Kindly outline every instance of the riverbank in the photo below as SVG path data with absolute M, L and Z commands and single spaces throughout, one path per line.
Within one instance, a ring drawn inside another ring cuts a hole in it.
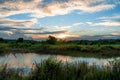
M 113 57 L 120 56 L 120 45 L 113 45 L 115 44 L 111 45 L 84 45 L 68 44 L 54 44 L 56 45 L 49 44 L 42 44 L 38 43 L 40 44 L 22 43 L 13 43 L 15 44 L 7 43 L 2 43 L 0 46 L 0 53 L 1 55 L 4 54 L 12 52 L 13 53 L 26 53 L 30 52 L 31 53 L 46 54 L 58 54 L 62 55 L 77 56 L 81 56 L 96 57 Z

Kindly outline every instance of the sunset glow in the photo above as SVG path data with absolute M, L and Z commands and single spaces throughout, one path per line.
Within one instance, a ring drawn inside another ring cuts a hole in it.
M 62 39 L 68 38 L 67 37 L 67 35 L 65 34 L 61 34 L 56 37 Z

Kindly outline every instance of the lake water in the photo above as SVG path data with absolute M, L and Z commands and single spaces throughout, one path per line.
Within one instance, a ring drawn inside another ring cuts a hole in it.
M 22 53 L 24 54 L 20 53 L 15 54 L 9 53 L 11 54 L 8 54 L 4 56 L 0 56 L 0 66 L 7 64 L 7 66 L 10 70 L 11 67 L 11 69 L 15 68 L 13 69 L 19 69 L 17 68 L 22 69 L 29 71 L 29 69 L 33 68 L 33 64 L 35 63 L 39 63 L 44 60 L 48 59 L 49 57 L 53 57 L 56 59 L 54 60 L 65 62 L 71 63 L 78 62 L 85 62 L 89 64 L 89 65 L 93 65 L 94 64 L 100 66 L 104 66 L 109 65 L 109 61 L 113 61 L 115 59 L 120 59 L 120 57 L 112 58 L 104 58 L 106 59 L 102 58 L 98 58 L 84 57 L 73 57 L 69 56 L 57 55 L 45 55 L 41 54 L 29 53 Z
M 33 63 L 40 63 L 42 61 L 47 59 L 51 57 L 55 58 L 57 61 L 67 62 L 71 63 L 80 61 L 78 62 L 86 62 L 90 65 L 94 64 L 97 65 L 101 65 L 105 66 L 103 65 L 108 65 L 109 60 L 110 61 L 113 61 L 115 58 L 99 58 L 85 57 L 73 57 L 69 56 L 57 55 L 45 55 L 41 54 L 29 53 L 25 53 L 21 54 L 23 53 L 12 54 L 12 53 L 4 56 L 0 56 L 0 65 L 2 65 L 7 64 L 9 68 L 18 68 L 25 67 L 32 68 Z M 120 59 L 120 57 L 115 57 L 117 58 L 115 59 Z

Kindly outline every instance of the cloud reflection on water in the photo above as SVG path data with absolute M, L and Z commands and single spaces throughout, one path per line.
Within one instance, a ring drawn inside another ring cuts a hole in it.
M 86 62 L 90 65 L 94 65 L 93 64 L 101 66 L 103 65 L 104 66 L 109 65 L 108 62 L 114 60 L 113 58 L 104 59 L 94 58 L 77 57 L 64 56 L 60 55 L 41 55 L 43 54 L 39 55 L 41 54 L 30 53 L 20 54 L 22 53 L 12 54 L 11 52 L 11 54 L 3 56 L 0 57 L 0 66 L 5 64 L 9 65 L 6 67 L 11 68 L 32 68 L 35 66 L 32 64 L 37 63 L 42 63 L 40 62 L 49 58 L 49 57 L 53 57 L 54 58 L 58 61 L 73 63 L 76 62 Z M 120 60 L 120 57 L 116 58 L 118 59 L 119 58 Z

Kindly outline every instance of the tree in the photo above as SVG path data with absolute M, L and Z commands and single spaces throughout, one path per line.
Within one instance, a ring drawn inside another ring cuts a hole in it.
M 48 38 L 47 42 L 50 44 L 56 44 L 57 42 L 57 38 L 53 36 L 50 35 Z
M 5 40 L 2 38 L 0 38 L 0 42 L 3 42 Z
M 23 42 L 25 40 L 22 38 L 18 38 L 16 42 Z

